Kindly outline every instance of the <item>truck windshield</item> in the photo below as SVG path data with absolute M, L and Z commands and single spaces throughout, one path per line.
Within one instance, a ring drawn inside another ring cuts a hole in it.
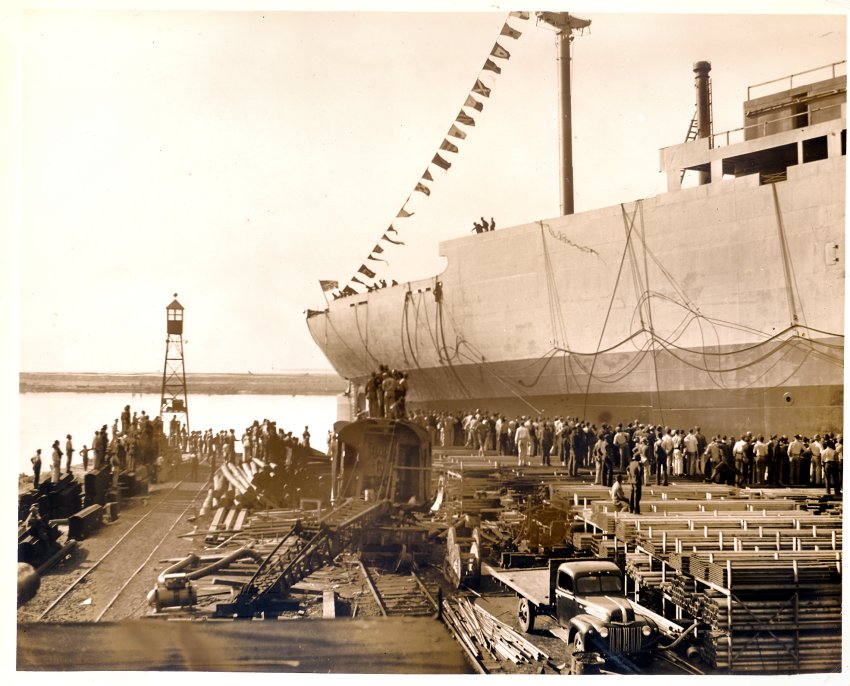
M 593 574 L 580 577 L 576 580 L 576 592 L 583 594 L 597 594 L 618 593 L 622 593 L 622 582 L 619 575 L 611 574 Z

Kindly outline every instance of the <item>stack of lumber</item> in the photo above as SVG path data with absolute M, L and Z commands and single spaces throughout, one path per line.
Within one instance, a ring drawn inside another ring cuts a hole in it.
M 549 656 L 510 627 L 497 619 L 482 608 L 462 597 L 451 600 L 443 600 L 443 619 L 457 639 L 477 658 L 486 653 L 491 659 L 509 661 L 515 665 L 546 661 Z
M 712 627 L 703 647 L 704 656 L 716 669 L 730 669 L 733 673 L 824 672 L 841 669 L 841 593 L 840 560 L 835 559 L 838 554 L 805 552 L 775 553 L 779 560 L 745 553 L 731 553 L 724 559 L 708 562 L 701 553 L 692 557 L 692 564 L 704 565 L 702 572 L 706 577 L 727 582 L 728 594 L 712 587 L 703 593 L 704 609 L 701 618 Z
M 627 553 L 625 569 L 626 574 L 642 586 L 647 586 L 655 588 L 661 586 L 662 580 L 662 572 L 661 567 L 656 561 L 653 565 L 653 558 L 648 553 Z M 667 577 L 672 576 L 668 573 Z

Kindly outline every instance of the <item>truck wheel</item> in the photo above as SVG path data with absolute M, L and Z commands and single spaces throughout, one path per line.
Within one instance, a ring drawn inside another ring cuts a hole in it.
M 518 623 L 523 632 L 528 633 L 533 630 L 536 613 L 536 607 L 526 598 L 520 598 L 519 600 L 517 614 Z

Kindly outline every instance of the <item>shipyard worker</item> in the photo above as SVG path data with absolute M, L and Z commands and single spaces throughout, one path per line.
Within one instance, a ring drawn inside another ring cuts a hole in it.
M 80 451 L 80 456 L 82 461 L 84 474 L 87 470 L 89 458 L 88 456 L 89 450 L 85 443 Z
M 126 435 L 129 433 L 131 426 L 130 405 L 126 405 L 123 410 L 120 417 L 121 421 L 122 433 Z
M 811 485 L 815 486 L 819 486 L 823 485 L 822 458 L 822 446 L 820 434 L 815 434 L 812 441 L 809 446 L 811 451 Z
M 618 468 L 621 472 L 627 469 L 630 458 L 631 451 L 629 449 L 629 435 L 623 430 L 622 425 L 618 425 L 617 431 L 614 435 L 613 440 L 614 446 L 616 450 L 616 457 L 618 461 Z
M 59 441 L 57 438 L 52 445 L 52 462 L 51 479 L 53 483 L 58 483 L 61 475 L 61 462 L 62 454 Z
M 40 475 L 42 464 L 41 449 L 37 449 L 35 454 L 31 458 L 33 473 L 33 488 L 38 489 L 40 481 Z
M 71 474 L 72 455 L 75 450 L 73 446 L 72 440 L 72 436 L 68 433 L 66 436 L 66 473 Z
M 495 226 L 495 222 L 493 218 L 491 216 L 489 228 L 490 231 L 494 231 L 496 227 Z
M 821 456 L 824 474 L 825 489 L 826 495 L 830 495 L 830 491 L 834 490 L 835 496 L 840 497 L 841 493 L 838 471 L 838 452 L 834 449 L 832 440 L 825 440 L 821 452 Z
M 471 231 L 477 234 L 478 234 L 482 233 L 485 229 L 485 225 L 479 224 L 478 222 L 474 222 L 473 228 Z
M 397 381 L 392 374 L 387 373 L 381 383 L 381 387 L 383 394 L 383 400 L 384 416 L 388 418 L 397 418 L 395 415 L 395 394 L 397 385 Z
M 618 473 L 610 490 L 610 494 L 611 500 L 615 508 L 619 512 L 629 511 L 630 507 L 629 501 L 625 496 L 622 484 L 622 475 Z
M 518 452 L 518 465 L 521 466 L 528 463 L 528 457 L 531 447 L 531 441 L 529 429 L 525 425 L 524 423 L 518 423 L 515 434 L 515 439 Z
M 629 511 L 634 514 L 640 514 L 640 504 L 643 480 L 644 478 L 644 470 L 642 465 L 635 455 L 632 460 L 629 466 L 629 476 L 631 487 L 629 502 Z
M 310 440 L 311 434 L 310 434 L 308 426 L 304 426 L 304 431 L 302 435 L 302 444 L 306 449 L 310 449 Z
M 713 465 L 717 465 L 721 460 L 721 452 L 716 435 L 707 446 L 703 454 L 703 463 L 702 472 L 706 481 L 710 481 L 713 470 Z
M 800 435 L 795 435 L 793 441 L 790 442 L 787 448 L 787 452 L 790 462 L 790 481 L 791 485 L 799 485 L 801 482 L 801 469 L 803 446 Z
M 593 448 L 592 455 L 595 466 L 595 474 L 594 485 L 603 485 L 605 478 L 605 466 L 607 459 L 608 446 L 604 435 L 600 435 Z
M 763 436 L 759 436 L 753 446 L 755 465 L 753 475 L 753 485 L 763 485 L 766 481 L 765 476 L 768 463 L 768 443 L 765 442 Z
M 698 448 L 698 440 L 694 432 L 694 429 L 690 429 L 688 433 L 683 440 L 685 456 L 685 474 L 689 476 L 695 476 L 699 473 L 698 466 L 698 459 L 699 455 Z

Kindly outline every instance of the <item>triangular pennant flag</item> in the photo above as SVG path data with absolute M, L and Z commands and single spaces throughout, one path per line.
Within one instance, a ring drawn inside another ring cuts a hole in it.
M 475 126 L 474 119 L 465 113 L 466 112 L 461 111 L 456 118 L 456 121 L 465 125 L 471 126 Z
M 522 34 L 518 30 L 514 29 L 506 23 L 505 23 L 501 31 L 501 35 L 504 35 L 514 39 L 518 39 Z
M 432 163 L 446 170 L 447 170 L 451 167 L 451 163 L 442 158 L 439 154 L 435 154 L 434 158 L 432 159 Z
M 352 282 L 355 282 L 361 285 L 367 286 L 366 285 L 366 284 L 358 279 L 355 275 L 351 279 Z
M 452 125 L 448 133 L 449 136 L 455 137 L 459 139 L 465 139 L 467 134 L 453 124 Z
M 497 65 L 490 59 L 488 58 L 485 63 L 483 69 L 492 71 L 497 74 L 501 74 L 501 68 Z
M 357 293 L 358 292 L 349 285 L 348 285 L 341 291 L 341 295 L 347 296 L 348 295 L 352 295 Z
M 319 281 L 322 291 L 326 292 L 335 289 L 339 288 L 338 282 L 334 280 L 321 280 Z
M 397 234 L 398 233 L 396 229 L 391 225 L 390 225 L 387 230 Z
M 433 178 L 431 174 L 429 169 L 426 169 L 426 170 L 422 176 L 422 178 L 429 181 L 433 181 Z
M 369 278 L 373 278 L 377 275 L 376 274 L 366 266 L 362 265 L 358 271 L 358 272 L 363 274 Z
M 405 243 L 403 242 L 394 240 L 388 237 L 386 233 L 382 236 L 382 240 L 386 240 L 386 241 L 396 245 L 405 245 Z
M 404 218 L 412 216 L 415 213 L 409 212 L 403 208 L 402 208 L 397 215 L 398 218 Z
M 418 183 L 417 183 L 415 188 L 414 191 L 423 192 L 426 196 L 430 196 L 430 189 L 422 183 L 420 182 Z
M 376 257 L 372 254 L 371 254 L 366 258 L 370 260 L 384 262 L 385 264 L 389 264 L 387 260 L 380 258 Z
M 485 86 L 480 80 L 476 80 L 476 82 L 471 92 L 484 96 L 482 97 L 489 97 L 491 89 Z
M 510 53 L 497 43 L 495 43 L 493 48 L 490 54 L 495 57 L 499 58 L 508 59 L 510 58 Z
M 383 247 L 378 244 L 376 244 L 373 248 L 371 252 L 374 253 L 381 253 L 384 251 Z
M 470 107 L 475 109 L 478 111 L 483 111 L 483 103 L 476 100 L 470 95 L 469 95 L 466 100 L 464 104 L 465 107 Z
M 446 139 L 445 138 L 442 144 L 441 143 L 440 149 L 454 153 L 458 153 L 458 147 L 453 144 Z
M 528 11 L 513 11 L 509 13 L 509 16 L 524 20 L 528 20 L 530 15 Z

